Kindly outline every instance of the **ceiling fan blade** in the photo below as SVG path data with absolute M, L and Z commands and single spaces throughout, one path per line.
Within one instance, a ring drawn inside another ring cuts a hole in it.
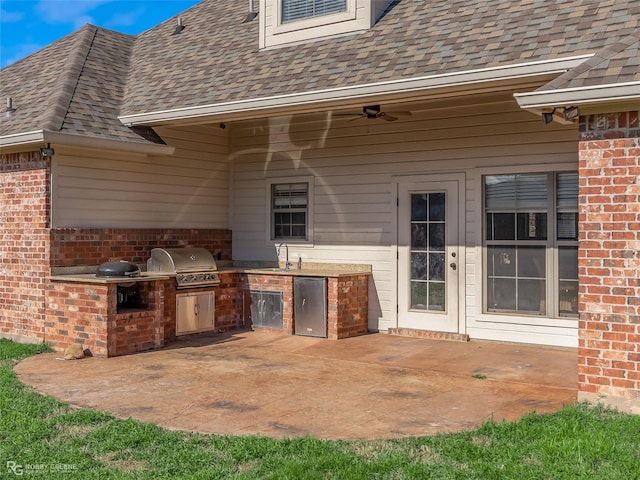
M 412 112 L 408 111 L 390 111 L 392 112 L 388 112 L 393 115 L 404 116 L 412 116 Z
M 378 117 L 386 121 L 390 121 L 390 122 L 398 120 L 398 118 L 388 114 L 381 112 L 381 113 Z

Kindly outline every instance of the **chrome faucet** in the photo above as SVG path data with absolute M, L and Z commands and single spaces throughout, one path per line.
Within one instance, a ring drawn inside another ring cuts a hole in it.
M 284 242 L 277 247 L 277 252 L 278 258 L 280 255 L 281 247 L 284 245 L 286 253 L 285 268 L 285 270 L 289 270 L 291 268 L 292 264 L 289 260 L 289 254 L 288 245 Z

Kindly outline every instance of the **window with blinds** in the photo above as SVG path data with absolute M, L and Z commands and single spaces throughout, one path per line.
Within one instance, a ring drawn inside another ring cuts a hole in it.
M 577 316 L 578 271 L 577 266 L 577 237 L 578 175 L 574 172 L 565 173 L 498 175 L 484 176 L 486 296 L 485 301 L 487 312 L 517 313 L 555 317 Z
M 309 187 L 308 183 L 292 183 L 288 184 L 273 184 L 271 188 L 272 232 L 271 238 L 275 240 L 278 239 L 284 239 L 307 240 L 308 207 Z
M 285 23 L 313 17 L 347 11 L 347 0 L 281 0 L 281 22 Z

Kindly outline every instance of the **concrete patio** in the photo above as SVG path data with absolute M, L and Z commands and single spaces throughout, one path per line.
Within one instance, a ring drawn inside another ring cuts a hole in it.
M 15 369 L 21 381 L 46 394 L 78 407 L 107 411 L 118 417 L 156 423 L 167 428 L 205 433 L 281 437 L 311 436 L 324 439 L 385 438 L 428 435 L 472 429 L 487 420 L 516 420 L 528 412 L 549 413 L 577 400 L 577 351 L 573 349 L 478 341 L 464 343 L 374 334 L 337 341 L 257 331 L 228 333 L 185 338 L 161 350 L 120 357 L 60 361 L 61 354 L 43 354 L 23 360 Z

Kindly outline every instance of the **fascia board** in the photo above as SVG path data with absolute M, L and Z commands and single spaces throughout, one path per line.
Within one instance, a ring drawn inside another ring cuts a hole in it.
M 69 134 L 39 130 L 0 137 L 0 148 L 15 150 L 13 147 L 25 147 L 29 145 L 33 145 L 39 147 L 46 143 L 55 143 L 72 146 L 119 151 L 126 151 L 134 153 L 139 153 L 161 155 L 171 155 L 175 152 L 175 147 L 165 145 L 147 144 L 132 142 L 109 139 L 103 139 L 78 135 Z
M 353 99 L 378 95 L 398 94 L 458 86 L 471 85 L 496 81 L 529 77 L 538 75 L 562 73 L 575 67 L 594 55 L 590 54 L 557 59 L 517 64 L 458 72 L 344 87 L 236 101 L 127 115 L 118 117 L 121 122 L 127 126 L 138 125 L 150 125 L 172 121 L 242 112 L 267 110 L 275 108 Z
M 550 107 L 574 106 L 598 103 L 611 102 L 627 101 L 636 99 L 640 101 L 640 82 L 629 82 L 625 83 L 602 85 L 543 91 L 537 91 L 526 93 L 520 93 L 514 94 L 514 97 L 521 108 L 526 109 Z
M 56 132 L 45 132 L 44 138 L 47 143 L 56 143 L 71 146 L 107 150 L 158 155 L 171 155 L 175 152 L 175 147 L 164 145 L 139 143 L 135 142 L 109 139 L 104 139 L 71 134 L 67 134 Z
M 37 131 L 26 132 L 15 134 L 0 136 L 0 148 L 3 148 L 17 146 L 32 144 L 36 144 L 44 142 L 44 130 L 35 130 Z

